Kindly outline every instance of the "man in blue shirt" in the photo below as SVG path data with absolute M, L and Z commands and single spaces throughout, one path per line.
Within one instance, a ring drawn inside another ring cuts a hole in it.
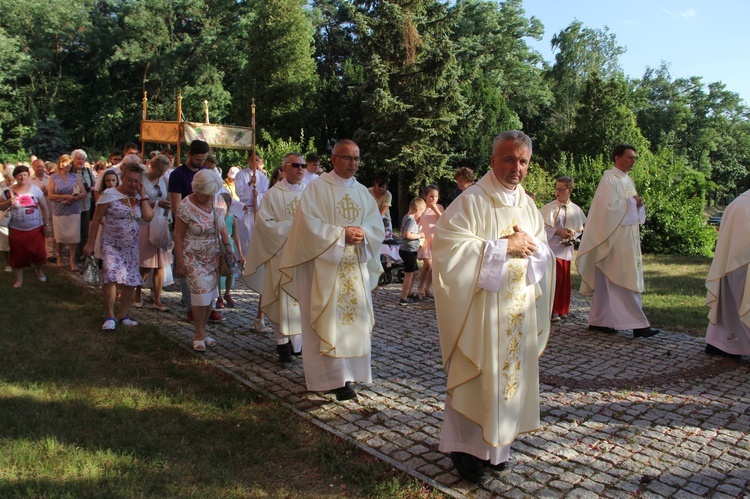
M 210 152 L 210 147 L 207 142 L 200 140 L 193 140 L 190 145 L 185 163 L 182 164 L 171 173 L 169 180 L 168 189 L 173 216 L 176 216 L 176 211 L 182 199 L 193 193 L 192 186 L 192 182 L 193 178 L 198 171 L 204 168 L 204 164 Z M 186 278 L 181 280 L 181 288 L 183 305 L 188 309 L 187 320 L 193 322 L 190 293 Z M 218 322 L 225 319 L 213 309 L 209 317 L 209 322 Z

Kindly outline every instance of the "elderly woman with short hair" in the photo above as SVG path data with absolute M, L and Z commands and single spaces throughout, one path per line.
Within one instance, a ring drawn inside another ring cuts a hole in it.
M 53 215 L 54 238 L 57 244 L 57 267 L 63 267 L 62 259 L 64 246 L 68 245 L 69 255 L 69 266 L 72 271 L 78 272 L 78 268 L 75 263 L 75 255 L 76 245 L 80 242 L 81 202 L 87 195 L 81 178 L 71 171 L 73 163 L 71 157 L 64 154 L 57 159 L 57 171 L 50 176 L 48 190 L 50 200 L 54 202 Z
M 190 289 L 193 316 L 195 323 L 195 331 L 193 339 L 193 349 L 201 353 L 217 343 L 214 339 L 205 334 L 212 303 L 218 296 L 219 265 L 222 251 L 234 258 L 225 223 L 227 207 L 222 198 L 216 196 L 223 184 L 221 176 L 213 170 L 203 169 L 196 173 L 192 182 L 193 193 L 184 198 L 177 208 L 174 232 L 174 247 L 175 275 L 186 278 Z
M 135 288 L 143 282 L 139 270 L 139 230 L 140 220 L 149 221 L 153 218 L 153 212 L 142 181 L 144 170 L 137 155 L 127 155 L 121 165 L 121 183 L 116 187 L 106 189 L 99 197 L 94 217 L 90 225 L 90 239 L 83 251 L 87 255 L 92 254 L 102 218 L 106 219 L 101 229 L 101 250 L 103 258 L 102 281 L 105 315 L 105 320 L 101 329 L 105 331 L 114 330 L 118 324 L 129 327 L 136 326 L 137 322 L 128 316 Z M 114 312 L 117 283 L 122 285 L 120 306 L 117 316 Z

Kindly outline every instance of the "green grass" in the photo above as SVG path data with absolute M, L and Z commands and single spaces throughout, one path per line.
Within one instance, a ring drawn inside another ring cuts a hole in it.
M 431 497 L 437 494 L 343 441 L 334 438 L 292 412 L 254 392 L 166 340 L 152 325 L 106 335 L 100 332 L 101 308 L 98 297 L 76 288 L 55 269 L 50 269 L 48 283 L 40 284 L 30 274 L 21 290 L 12 289 L 10 275 L 0 275 L 0 299 L 5 313 L 0 338 L 0 497 L 148 497 Z
M 701 257 L 690 257 L 666 255 L 643 255 L 645 290 L 642 296 L 644 311 L 653 326 L 686 333 L 696 336 L 704 336 L 708 321 L 707 316 L 708 310 L 705 306 L 705 298 L 706 294 L 705 281 L 711 262 L 711 258 Z M 580 277 L 573 267 L 571 274 L 573 289 L 580 289 Z

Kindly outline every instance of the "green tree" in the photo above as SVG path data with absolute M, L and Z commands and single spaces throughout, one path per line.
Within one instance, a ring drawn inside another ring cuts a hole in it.
M 605 81 L 616 75 L 622 75 L 619 58 L 626 50 L 617 44 L 615 35 L 610 33 L 608 28 L 598 29 L 587 28 L 579 21 L 575 19 L 570 25 L 553 36 L 551 42 L 552 49 L 556 51 L 554 64 L 549 68 L 545 75 L 554 97 L 554 104 L 542 112 L 543 122 L 538 127 L 540 131 L 540 159 L 553 157 L 558 146 L 572 131 L 582 95 L 586 84 L 591 74 L 596 73 Z
M 477 168 L 486 165 L 493 138 L 501 131 L 509 129 L 522 129 L 532 116 L 539 112 L 540 107 L 550 102 L 551 95 L 542 77 L 541 66 L 542 59 L 540 54 L 529 47 L 524 38 L 540 38 L 544 30 L 540 21 L 534 17 L 527 19 L 520 0 L 510 0 L 500 4 L 482 0 L 458 0 L 450 13 L 455 19 L 455 27 L 452 34 L 457 59 L 461 69 L 461 90 L 466 99 L 468 110 L 460 118 L 453 144 L 457 163 Z
M 357 34 L 364 51 L 369 75 L 363 86 L 363 111 L 361 128 L 355 137 L 361 144 L 367 168 L 382 169 L 399 174 L 399 200 L 402 213 L 410 195 L 416 194 L 419 186 L 448 175 L 449 140 L 464 106 L 458 83 L 459 72 L 453 52 L 450 19 L 446 5 L 432 0 L 418 1 L 390 1 L 360 2 L 361 9 L 356 15 Z
M 242 4 L 237 33 L 239 44 L 246 54 L 244 58 L 235 62 L 241 64 L 236 79 L 232 84 L 236 112 L 232 115 L 236 122 L 241 122 L 254 97 L 259 110 L 257 125 L 275 137 L 295 137 L 314 123 L 318 91 L 318 81 L 313 53 L 313 27 L 311 17 L 303 0 L 251 0 Z
M 586 157 L 595 158 L 601 156 L 608 158 L 615 145 L 619 143 L 631 143 L 639 150 L 646 150 L 648 144 L 641 134 L 630 106 L 630 99 L 628 85 L 622 77 L 616 75 L 604 80 L 595 72 L 590 74 L 584 86 L 572 130 L 565 141 L 564 149 L 579 158 Z

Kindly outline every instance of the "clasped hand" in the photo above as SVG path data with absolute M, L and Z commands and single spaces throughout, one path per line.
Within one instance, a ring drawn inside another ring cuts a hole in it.
M 537 247 L 532 237 L 523 231 L 517 226 L 513 226 L 514 233 L 507 237 L 508 241 L 507 253 L 512 257 L 517 258 L 527 258 L 535 253 L 537 249 Z
M 359 227 L 355 226 L 347 226 L 345 229 L 345 244 L 358 244 L 364 241 L 365 234 L 363 230 Z

